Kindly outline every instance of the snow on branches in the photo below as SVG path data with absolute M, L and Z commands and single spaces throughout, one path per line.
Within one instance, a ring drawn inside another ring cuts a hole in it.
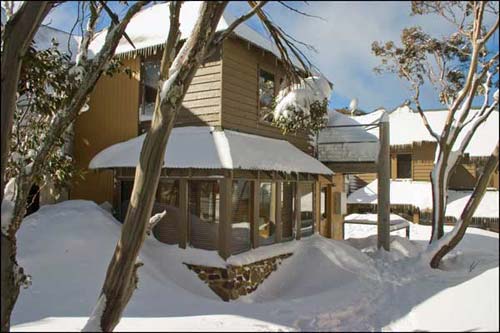
M 295 132 L 300 129 L 306 129 L 316 131 L 320 129 L 326 125 L 325 116 L 328 110 L 328 102 L 332 89 L 329 83 L 323 75 L 315 75 L 301 80 L 297 83 L 280 91 L 276 99 L 273 114 L 273 124 L 279 128 L 285 133 L 290 132 Z

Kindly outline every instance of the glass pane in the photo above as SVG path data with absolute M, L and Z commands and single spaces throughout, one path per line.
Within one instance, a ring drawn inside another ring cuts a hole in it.
M 121 213 L 119 217 L 119 221 L 123 223 L 125 218 L 130 200 L 133 187 L 133 181 L 127 181 L 121 181 Z
M 158 185 L 155 201 L 153 205 L 152 214 L 153 215 L 166 211 L 166 215 L 156 225 L 153 229 L 153 235 L 161 242 L 169 244 L 177 244 L 179 239 L 178 224 L 181 220 L 181 213 L 179 207 L 179 201 L 178 192 L 179 186 L 178 181 L 161 179 Z
M 300 204 L 301 204 L 301 237 L 309 236 L 313 234 L 313 224 L 314 220 L 313 215 L 313 183 L 299 183 L 301 200 Z
M 260 198 L 259 221 L 259 245 L 267 245 L 275 243 L 275 230 L 276 202 L 276 184 L 269 182 L 260 183 Z
M 219 186 L 217 181 L 189 181 L 189 204 L 190 236 L 191 244 L 193 247 L 211 250 L 217 249 L 219 213 Z
M 283 240 L 292 239 L 294 235 L 293 231 L 294 221 L 294 183 L 290 182 L 282 182 L 282 192 L 281 199 L 282 197 L 281 208 L 282 232 L 282 236 Z
M 232 211 L 232 239 L 231 243 L 232 249 L 232 253 L 238 253 L 249 250 L 251 246 L 250 238 L 251 228 L 250 218 L 251 214 L 251 185 L 250 181 L 238 180 L 233 181 L 231 209 Z
M 397 178 L 411 178 L 411 154 L 398 154 L 397 157 Z
M 152 116 L 154 109 L 154 105 L 156 97 L 157 89 L 157 84 L 159 79 L 160 65 L 160 61 L 148 61 L 143 63 L 142 69 L 143 81 L 143 102 L 141 115 L 143 120 L 147 120 L 147 118 Z
M 273 101 L 275 96 L 275 80 L 274 75 L 264 70 L 259 70 L 259 101 L 260 119 L 264 121 L 272 121 L 272 114 L 271 110 Z

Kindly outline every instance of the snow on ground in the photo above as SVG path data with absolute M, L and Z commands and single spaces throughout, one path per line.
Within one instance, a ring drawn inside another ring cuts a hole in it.
M 188 260 L 221 265 L 214 252 L 191 249 L 184 252 L 175 247 L 162 244 L 150 237 L 146 241 L 139 257 L 145 264 L 139 271 L 140 277 L 139 286 L 126 309 L 117 331 L 150 331 L 251 330 L 255 331 L 278 330 L 498 330 L 498 279 L 498 234 L 471 228 L 457 249 L 444 261 L 443 270 L 434 270 L 418 264 L 418 254 L 428 241 L 430 227 L 411 224 L 411 241 L 397 235 L 405 231 L 392 232 L 391 252 L 377 251 L 373 225 L 346 225 L 347 241 L 328 240 L 317 235 L 302 240 L 259 249 L 253 253 L 239 255 L 231 258 L 232 263 L 242 263 L 259 258 L 268 250 L 271 254 L 289 250 L 294 253 L 252 294 L 228 303 L 222 301 L 181 263 Z M 97 300 L 107 267 L 119 234 L 120 226 L 108 212 L 90 201 L 67 201 L 56 205 L 45 206 L 25 220 L 19 234 L 19 262 L 33 278 L 33 286 L 22 291 L 12 317 L 13 331 L 78 331 L 83 327 Z

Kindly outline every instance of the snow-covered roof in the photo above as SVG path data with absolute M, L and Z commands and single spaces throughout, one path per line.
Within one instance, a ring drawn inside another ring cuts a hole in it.
M 298 172 L 317 174 L 332 174 L 332 171 L 317 160 L 298 149 L 287 141 L 275 139 L 227 130 L 217 131 L 210 127 L 181 127 L 173 129 L 168 142 L 164 162 L 164 167 L 169 168 L 227 169 L 264 170 L 282 171 L 287 173 Z M 90 169 L 122 167 L 134 167 L 138 164 L 140 152 L 145 134 L 138 137 L 111 146 L 98 153 L 91 161 L 89 165 Z
M 81 38 L 80 36 L 71 35 L 68 33 L 45 25 L 41 25 L 37 31 L 34 38 L 35 43 L 35 47 L 39 50 L 44 50 L 50 48 L 52 45 L 52 38 L 58 42 L 58 49 L 61 53 L 65 53 L 71 55 L 73 61 L 76 56 Z M 68 40 L 69 42 L 69 49 L 68 46 Z
M 390 180 L 390 202 L 394 205 L 411 205 L 417 207 L 421 210 L 432 210 L 432 191 L 430 182 L 423 181 L 401 180 Z M 484 218 L 499 218 L 499 190 L 487 190 L 473 217 Z M 465 205 L 473 191 L 462 191 L 448 190 L 448 200 L 446 216 L 458 218 Z M 348 204 L 377 204 L 377 180 L 375 180 L 364 187 L 352 193 L 348 198 Z
M 328 114 L 328 126 L 347 126 L 345 127 L 327 127 L 321 130 L 318 135 L 318 156 L 321 161 L 336 162 L 371 162 L 376 160 L 378 155 L 378 137 L 368 131 L 366 126 L 359 126 L 366 123 L 358 122 L 358 120 L 334 110 L 331 110 Z M 365 124 L 370 124 L 373 122 L 368 122 Z
M 435 142 L 435 139 L 428 132 L 419 113 L 413 110 L 408 106 L 402 106 L 389 113 L 390 127 L 390 143 L 392 146 L 399 145 L 410 145 L 414 143 L 431 142 Z M 465 151 L 470 156 L 478 157 L 490 155 L 499 139 L 499 123 L 498 110 L 495 110 L 479 128 L 478 128 Z M 441 133 L 447 118 L 448 110 L 429 110 L 424 111 L 431 127 L 436 133 Z M 369 114 L 361 116 L 351 117 L 360 123 L 366 124 L 377 122 L 384 110 L 378 110 Z M 378 129 L 375 128 L 368 131 L 372 134 L 378 137 Z M 462 132 L 457 141 L 458 143 L 467 129 L 466 127 Z
M 169 27 L 169 7 L 168 3 L 160 3 L 143 9 L 134 16 L 130 21 L 126 29 L 127 34 L 135 45 L 135 50 L 126 39 L 122 38 L 116 50 L 116 54 L 121 54 L 142 49 L 158 46 L 165 43 L 168 35 Z M 187 1 L 181 6 L 180 17 L 180 25 L 181 39 L 187 38 L 193 29 L 199 14 L 200 7 L 202 3 L 198 1 Z M 257 46 L 273 53 L 279 57 L 279 52 L 273 43 L 243 22 L 234 30 L 234 34 Z M 90 46 L 89 53 L 97 53 L 104 43 L 105 37 L 107 30 L 103 30 L 97 34 Z M 228 28 L 230 24 L 237 19 L 233 16 L 225 11 L 222 16 L 215 31 L 222 31 Z

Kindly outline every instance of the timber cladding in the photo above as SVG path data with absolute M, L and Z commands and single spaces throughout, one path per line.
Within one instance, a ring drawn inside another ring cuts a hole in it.
M 307 152 L 310 148 L 307 135 L 302 133 L 295 135 L 283 135 L 280 129 L 259 120 L 258 109 L 258 77 L 260 68 L 275 75 L 275 90 L 277 94 L 280 80 L 283 76 L 283 70 L 278 61 L 277 57 L 269 52 L 253 46 L 243 40 L 235 38 L 228 38 L 223 42 L 222 59 L 222 90 L 221 101 L 222 105 L 221 124 L 223 128 L 232 129 L 248 133 L 279 139 L 286 139 L 300 149 Z
M 117 74 L 112 77 L 102 75 L 90 96 L 90 110 L 78 116 L 75 123 L 74 156 L 77 167 L 85 171 L 84 180 L 75 180 L 70 195 L 70 199 L 84 199 L 93 200 L 99 203 L 105 201 L 112 202 L 113 196 L 113 175 L 111 170 L 96 171 L 87 169 L 90 161 L 97 153 L 113 144 L 138 136 L 139 77 L 140 65 L 139 57 L 136 58 L 123 60 L 124 65 L 129 67 L 134 73 L 131 78 L 124 74 Z

